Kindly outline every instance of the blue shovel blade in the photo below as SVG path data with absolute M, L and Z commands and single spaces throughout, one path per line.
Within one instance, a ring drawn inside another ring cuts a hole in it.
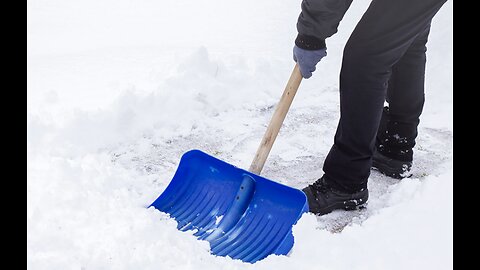
M 178 168 L 172 180 L 166 189 L 151 205 L 161 211 L 167 213 L 177 221 L 179 231 L 195 230 L 195 236 L 210 243 L 212 253 L 219 256 L 227 256 L 247 262 L 253 263 L 266 257 L 271 254 L 286 255 L 292 247 L 294 242 L 292 232 L 292 227 L 304 212 L 308 212 L 308 203 L 305 195 L 302 191 L 275 182 L 236 167 L 198 150 L 192 150 L 185 153 L 182 157 Z

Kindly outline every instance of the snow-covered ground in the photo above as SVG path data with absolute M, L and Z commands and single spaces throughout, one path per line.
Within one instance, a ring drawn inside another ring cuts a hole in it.
M 337 211 L 322 217 L 305 214 L 294 228 L 295 244 L 289 256 L 271 256 L 253 265 L 210 254 L 208 243 L 196 240 L 191 232 L 181 232 L 176 229 L 176 222 L 157 210 L 147 207 L 167 186 L 183 153 L 190 149 L 200 149 L 241 168 L 247 169 L 294 64 L 291 53 L 296 31 L 295 24 L 300 8 L 300 0 L 273 1 L 156 0 L 28 0 L 27 59 L 28 92 L 27 103 L 27 268 L 32 269 L 382 269 L 453 269 L 453 156 L 452 1 L 448 1 L 434 19 L 427 51 L 426 103 L 419 130 L 418 144 L 415 149 L 414 177 L 400 181 L 385 177 L 373 170 L 369 181 L 370 199 L 367 209 L 351 212 Z M 343 45 L 370 1 L 354 1 L 341 24 L 338 34 L 327 40 L 328 56 L 319 64 L 313 78 L 303 81 L 263 171 L 263 176 L 299 189 L 320 177 L 323 160 L 332 143 L 338 116 L 338 76 Z

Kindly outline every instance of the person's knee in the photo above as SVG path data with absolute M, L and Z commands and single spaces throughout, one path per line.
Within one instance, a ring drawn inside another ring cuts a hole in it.
M 387 65 L 388 60 L 380 53 L 376 52 L 375 49 L 368 45 L 360 42 L 349 40 L 345 46 L 343 53 L 341 76 L 342 80 L 347 80 L 353 83 L 360 84 L 368 84 L 375 88 L 382 89 L 385 87 L 391 72 L 391 66 Z
M 344 84 L 346 83 L 358 85 L 371 84 L 377 84 L 379 80 L 377 69 L 372 61 L 368 56 L 368 52 L 359 48 L 352 47 L 348 46 L 349 47 L 345 47 L 343 56 L 341 73 L 340 76 L 341 80 Z

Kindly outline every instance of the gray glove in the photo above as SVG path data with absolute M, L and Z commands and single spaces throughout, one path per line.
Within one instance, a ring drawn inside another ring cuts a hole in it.
M 293 57 L 294 61 L 298 63 L 302 76 L 306 79 L 311 78 L 312 74 L 316 69 L 316 65 L 321 59 L 327 55 L 326 48 L 321 49 L 317 50 L 306 50 L 299 47 L 295 45 L 293 49 Z

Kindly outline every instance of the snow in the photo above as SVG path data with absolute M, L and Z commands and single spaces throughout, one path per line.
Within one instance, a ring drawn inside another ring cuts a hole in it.
M 176 229 L 176 222 L 163 213 L 147 207 L 167 186 L 183 153 L 191 149 L 200 149 L 241 168 L 248 168 L 293 66 L 291 51 L 296 33 L 295 24 L 300 8 L 300 1 L 266 1 L 175 0 L 158 1 L 108 0 L 101 1 L 45 0 L 28 0 L 27 7 L 27 269 L 293 269 L 453 269 L 453 104 L 452 1 L 447 1 L 433 21 L 427 50 L 426 102 L 420 125 L 412 178 L 401 180 L 390 179 L 373 170 L 369 181 L 370 199 L 366 209 L 350 212 L 336 211 L 321 218 L 305 213 L 294 228 L 295 244 L 289 256 L 271 256 L 252 265 L 210 254 L 208 243 L 196 240 L 192 231 L 181 232 Z M 296 188 L 302 188 L 322 175 L 322 163 L 332 143 L 338 117 L 338 75 L 343 45 L 370 1 L 354 1 L 341 24 L 338 33 L 327 41 L 328 55 L 318 66 L 313 78 L 303 81 L 262 173 L 265 177 Z
M 215 224 L 219 224 L 219 222 L 223 219 L 223 215 L 219 216 L 217 216 L 216 219 Z

